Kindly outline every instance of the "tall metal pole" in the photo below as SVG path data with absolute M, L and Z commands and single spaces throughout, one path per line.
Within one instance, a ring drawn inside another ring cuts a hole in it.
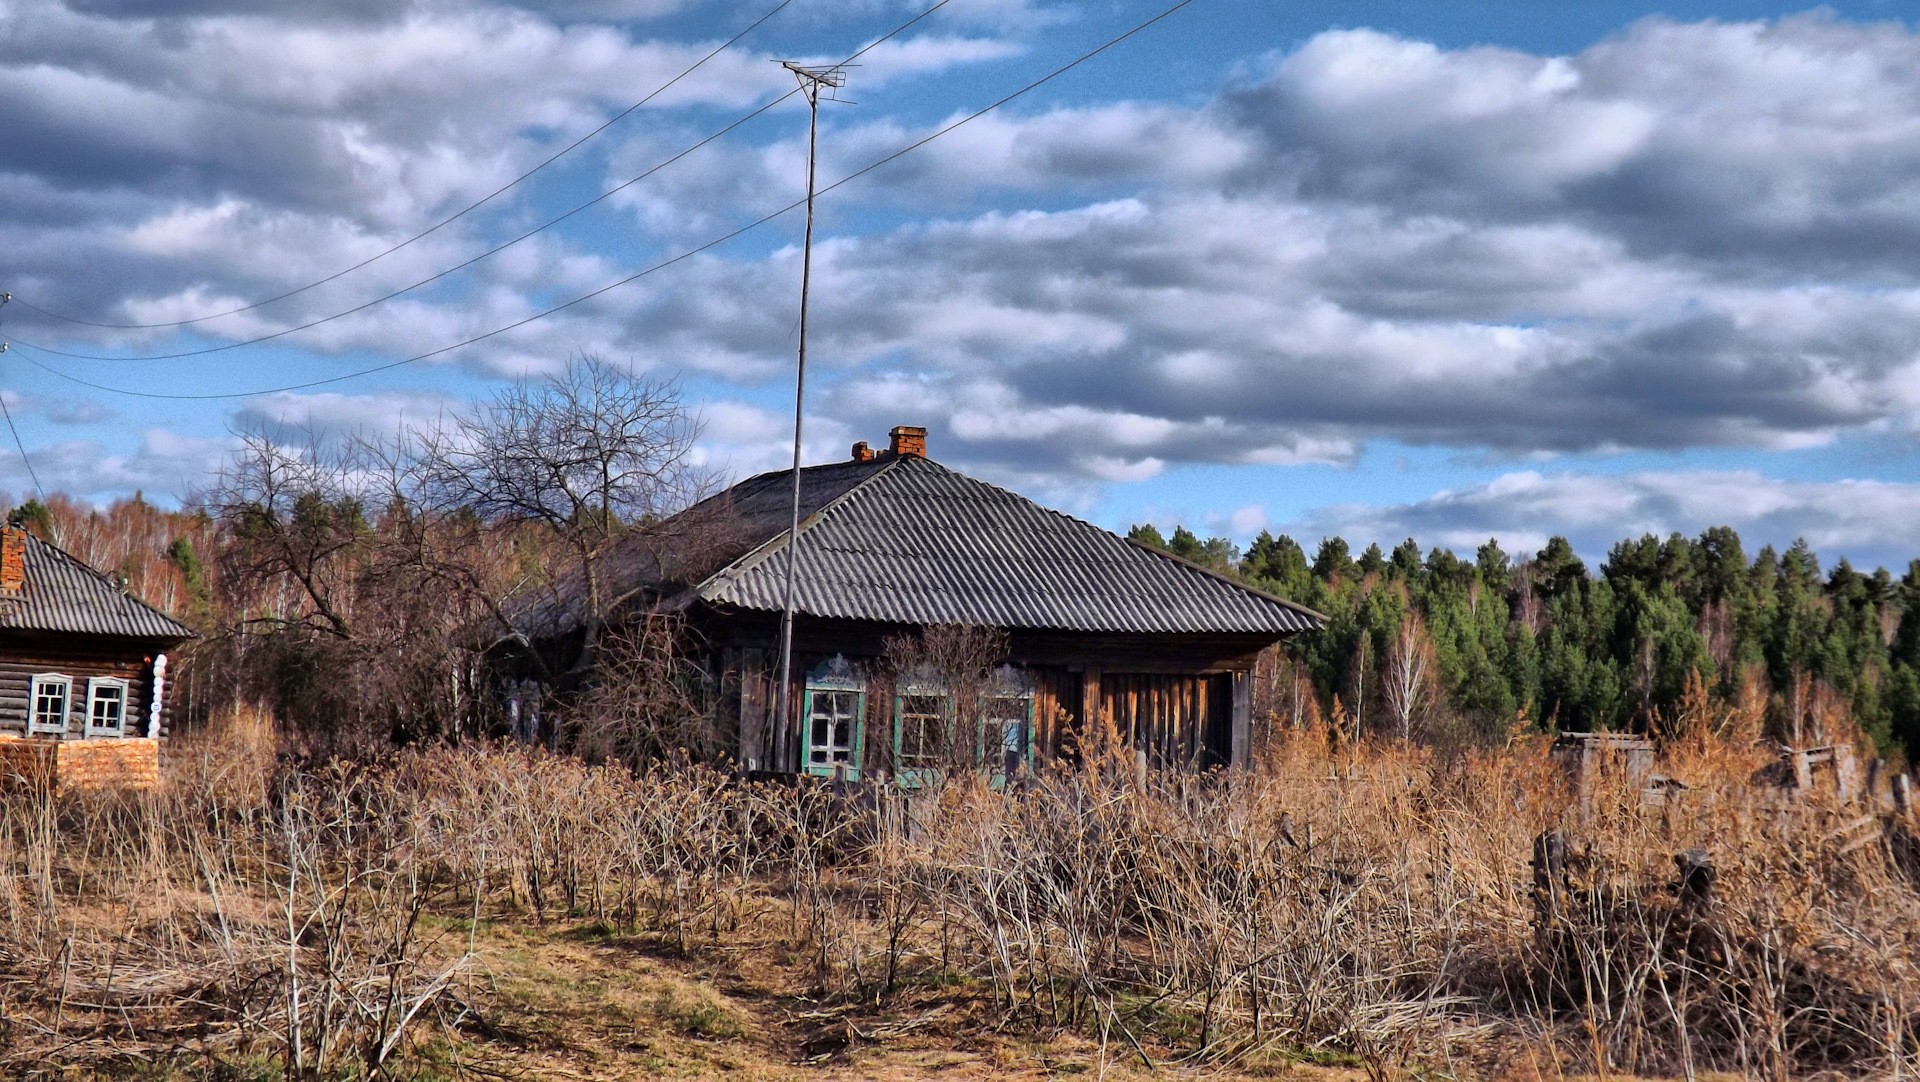
M 806 184 L 806 194 L 794 422 L 791 525 L 786 548 L 784 595 L 780 634 L 780 653 L 775 704 L 775 754 L 784 759 L 792 734 L 792 699 L 791 692 L 792 636 L 795 614 L 795 570 L 797 559 L 797 534 L 801 516 L 801 456 L 811 263 L 811 248 L 814 220 L 815 176 L 818 106 L 822 86 L 838 86 L 843 78 L 837 70 L 804 68 L 788 62 L 787 66 L 799 80 L 810 108 Z

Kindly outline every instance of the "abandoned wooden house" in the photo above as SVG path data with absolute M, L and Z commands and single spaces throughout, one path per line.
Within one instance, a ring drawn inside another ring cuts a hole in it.
M 121 580 L 104 575 L 59 548 L 15 526 L 0 530 L 0 782 L 28 780 L 59 785 L 153 786 L 158 780 L 158 741 L 166 734 L 166 653 L 194 636 L 192 631 L 129 594 Z
M 1251 672 L 1261 651 L 1324 623 L 1320 614 L 940 465 L 926 456 L 925 429 L 899 426 L 884 452 L 857 443 L 849 460 L 802 469 L 798 539 L 793 548 L 795 619 L 790 684 L 776 689 L 794 476 L 786 469 L 748 478 L 668 521 L 604 574 L 602 595 L 631 598 L 628 612 L 676 610 L 699 641 L 720 692 L 720 726 L 730 755 L 746 769 L 855 778 L 885 776 L 910 781 L 931 764 L 932 734 L 966 715 L 980 763 L 996 775 L 1033 759 L 1071 754 L 1089 719 L 1108 718 L 1157 767 L 1200 769 L 1248 762 L 1252 744 Z M 931 672 L 890 672 L 888 641 L 938 625 L 967 625 L 1004 631 L 1007 653 L 968 711 Z M 567 646 L 583 634 L 577 596 L 557 593 L 527 613 L 532 636 L 564 666 Z M 774 701 L 784 692 L 791 720 L 782 728 Z

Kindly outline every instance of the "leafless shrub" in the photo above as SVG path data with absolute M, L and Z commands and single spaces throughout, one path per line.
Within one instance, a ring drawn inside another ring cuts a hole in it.
M 917 769 L 930 777 L 975 770 L 988 765 L 986 757 L 1000 754 L 1002 740 L 984 741 L 982 727 L 995 686 L 996 667 L 1004 663 L 1008 653 L 1008 638 L 1003 630 L 967 625 L 934 625 L 917 633 L 889 636 L 884 646 L 884 665 L 903 702 L 901 756 L 905 761 L 890 764 L 894 772 Z
M 715 720 L 715 694 L 706 671 L 688 649 L 689 637 L 684 621 L 671 614 L 645 613 L 608 637 L 593 683 L 572 712 L 572 747 L 590 758 L 617 760 L 637 769 L 650 763 L 717 762 L 724 750 Z
M 1144 772 L 1109 722 L 1081 734 L 1077 760 L 996 789 L 968 770 L 915 797 L 893 787 L 749 784 L 692 763 L 593 764 L 543 751 L 465 744 L 248 787 L 215 767 L 175 764 L 167 791 L 137 798 L 11 794 L 0 807 L 0 988 L 20 1064 L 162 1046 L 186 1024 L 209 1055 L 271 1054 L 300 1071 L 387 1072 L 423 1021 L 457 1023 L 464 1008 L 462 918 L 605 921 L 689 955 L 742 933 L 742 914 L 783 904 L 812 957 L 819 994 L 849 1002 L 893 1001 L 910 982 L 970 981 L 1009 1026 L 1090 1032 L 1116 1057 L 1235 1064 L 1316 1050 L 1353 1054 L 1376 1076 L 1409 1062 L 1493 1070 L 1530 1057 L 1571 1073 L 1903 1074 L 1920 1063 L 1920 895 L 1889 847 L 1913 829 L 1826 788 L 1789 795 L 1754 783 L 1763 700 L 1717 706 L 1701 691 L 1661 724 L 1660 770 L 1688 785 L 1653 804 L 1623 765 L 1603 763 L 1584 806 L 1540 739 L 1441 753 L 1394 739 L 1371 743 L 1316 723 L 1273 736 L 1253 770 L 1207 776 Z

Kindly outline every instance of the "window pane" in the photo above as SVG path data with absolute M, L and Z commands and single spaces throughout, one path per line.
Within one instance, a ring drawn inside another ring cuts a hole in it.
M 822 766 L 854 762 L 853 748 L 856 738 L 858 692 L 815 690 L 810 693 L 811 704 L 809 733 L 808 764 Z
M 117 732 L 121 730 L 124 705 L 124 689 L 117 685 L 104 684 L 91 689 L 92 699 L 92 710 L 91 725 L 94 729 Z
M 62 680 L 40 680 L 35 682 L 35 691 L 33 707 L 33 726 L 43 731 L 57 731 L 66 729 L 68 710 L 68 685 Z
M 900 742 L 899 751 L 900 767 L 910 769 L 940 766 L 945 757 L 944 737 L 947 717 L 947 700 L 943 696 L 907 695 L 900 699 Z

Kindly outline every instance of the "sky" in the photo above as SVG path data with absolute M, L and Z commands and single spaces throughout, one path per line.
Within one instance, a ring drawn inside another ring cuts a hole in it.
M 1260 531 L 1471 549 L 1491 536 L 1522 553 L 1561 533 L 1592 559 L 1622 537 L 1734 525 L 1752 550 L 1805 536 L 1825 559 L 1901 568 L 1920 553 L 1920 35 L 1895 3 L 1631 2 L 1194 0 L 1064 74 L 822 195 L 815 227 L 805 459 L 830 462 L 901 423 L 927 426 L 931 457 L 1112 529 L 1148 521 L 1246 541 Z M 802 221 L 793 213 L 728 237 L 803 194 L 807 113 L 779 59 L 832 64 L 871 44 L 820 118 L 819 183 L 827 187 L 1001 99 L 1164 12 L 1174 0 L 952 0 L 900 31 L 935 0 L 451 0 L 0 0 L 0 292 L 0 390 L 42 486 L 102 503 L 134 493 L 177 504 L 210 482 L 241 432 L 382 432 L 426 422 L 587 353 L 678 383 L 703 420 L 702 462 L 722 478 L 780 467 L 790 450 Z M 0 433 L 0 491 L 29 495 L 28 470 Z M 606 129 L 484 204 L 389 253 L 604 125 Z

